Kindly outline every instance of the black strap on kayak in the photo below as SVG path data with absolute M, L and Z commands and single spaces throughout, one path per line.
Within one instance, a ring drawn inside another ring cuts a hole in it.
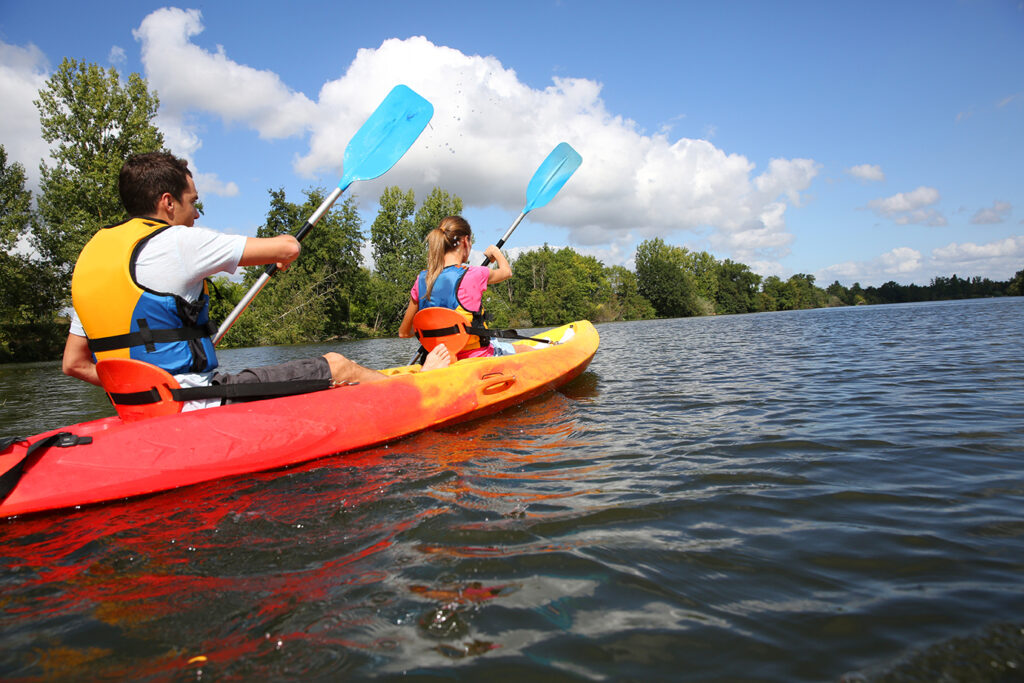
M 255 400 L 309 393 L 329 389 L 332 385 L 332 379 L 319 379 L 258 383 L 212 385 L 200 387 L 173 388 L 169 390 L 173 399 L 182 402 L 193 400 L 216 398 L 226 398 L 240 401 Z M 163 400 L 155 387 L 144 391 L 121 393 L 114 392 L 109 394 L 114 404 L 127 405 L 143 405 L 160 402 Z
M 547 343 L 551 343 L 551 341 L 546 339 L 542 339 L 520 335 L 515 329 L 494 329 L 471 326 L 452 325 L 447 327 L 418 331 L 421 336 L 430 338 L 446 336 L 456 334 L 460 331 L 460 326 L 466 333 L 481 337 L 519 339 Z
M 28 447 L 24 456 L 0 477 L 0 502 L 6 499 L 14 489 L 27 469 L 38 459 L 38 454 L 50 447 L 59 447 L 64 448 L 92 443 L 92 437 L 81 437 L 69 432 L 59 432 L 36 441 Z M 0 451 L 5 450 L 15 443 L 23 442 L 27 440 L 16 437 L 6 437 L 0 440 Z
M 521 335 L 515 329 L 495 329 L 471 326 L 453 325 L 448 327 L 417 331 L 421 336 L 429 338 L 446 336 L 459 333 L 461 327 L 468 334 L 483 337 L 526 340 L 550 344 L 558 344 L 555 341 Z M 421 345 L 412 364 L 421 364 L 425 361 L 428 351 Z

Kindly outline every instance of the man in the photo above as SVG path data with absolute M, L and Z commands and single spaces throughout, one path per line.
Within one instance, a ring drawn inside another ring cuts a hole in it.
M 82 250 L 71 281 L 74 314 L 63 357 L 63 373 L 100 386 L 94 357 L 130 357 L 152 363 L 174 375 L 183 387 L 297 380 L 332 380 L 336 383 L 376 381 L 387 377 L 332 352 L 320 357 L 242 371 L 234 375 L 214 372 L 217 362 L 212 342 L 205 279 L 218 272 L 234 272 L 237 267 L 275 263 L 282 271 L 300 255 L 300 243 L 290 234 L 261 239 L 226 234 L 195 226 L 198 194 L 186 162 L 168 153 L 146 153 L 128 158 L 119 175 L 120 198 L 131 220 L 101 229 Z M 447 366 L 450 362 L 446 348 L 423 363 L 424 371 Z M 219 398 L 187 401 L 184 411 L 219 404 Z

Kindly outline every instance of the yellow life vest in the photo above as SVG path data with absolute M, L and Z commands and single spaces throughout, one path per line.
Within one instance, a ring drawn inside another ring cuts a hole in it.
M 72 302 L 89 340 L 89 347 L 98 360 L 109 358 L 129 358 L 148 362 L 173 374 L 210 371 L 218 365 L 211 337 L 216 330 L 209 320 L 209 296 L 205 281 L 202 296 L 194 303 L 174 294 L 154 291 L 141 286 L 135 279 L 135 264 L 139 251 L 148 239 L 171 226 L 155 219 L 133 218 L 123 223 L 100 229 L 82 250 L 72 275 Z

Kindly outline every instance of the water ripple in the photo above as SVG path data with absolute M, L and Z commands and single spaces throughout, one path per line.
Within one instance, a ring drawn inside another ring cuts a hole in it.
M 1024 298 L 601 325 L 602 346 L 589 371 L 570 387 L 494 416 L 291 469 L 220 481 L 133 501 L 4 523 L 0 678 L 130 677 L 138 680 L 177 678 L 395 678 L 644 680 L 977 680 L 990 669 L 1008 680 L 1023 668 L 1021 619 L 1024 608 L 1024 355 L 1018 338 Z M 410 355 L 403 343 L 378 341 L 346 344 L 343 353 L 372 365 L 394 365 Z M 19 395 L 7 427 L 36 432 L 40 399 Z M 6 396 L 35 373 L 54 371 L 41 366 L 0 368 L 0 388 Z M 255 358 L 261 363 L 310 354 L 311 348 L 278 348 Z M 255 350 L 224 355 L 229 363 L 252 363 Z M 89 405 L 70 390 L 69 406 Z M 46 419 L 69 421 L 60 407 Z

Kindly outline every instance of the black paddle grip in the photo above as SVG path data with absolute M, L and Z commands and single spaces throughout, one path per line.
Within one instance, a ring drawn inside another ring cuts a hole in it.
M 295 236 L 297 241 L 301 242 L 313 228 L 313 225 L 307 221 L 298 232 Z M 276 264 L 270 264 L 265 267 L 265 272 L 268 276 L 272 276 L 279 270 Z

